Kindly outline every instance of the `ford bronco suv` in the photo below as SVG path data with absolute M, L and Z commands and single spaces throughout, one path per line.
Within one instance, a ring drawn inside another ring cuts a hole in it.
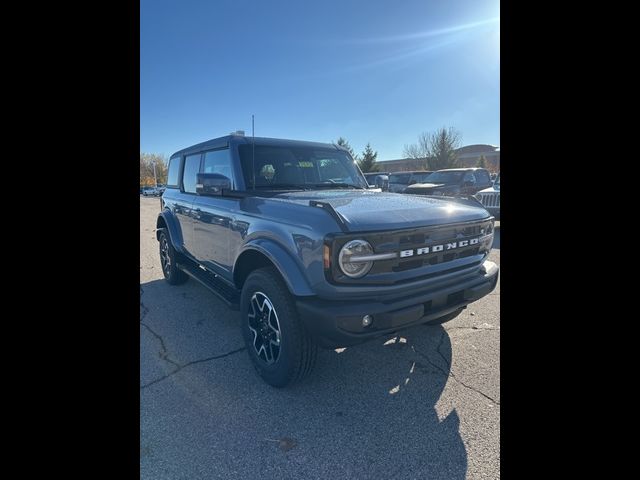
M 498 266 L 487 259 L 493 242 L 494 219 L 475 198 L 441 198 L 369 191 L 363 175 L 346 149 L 330 144 L 229 135 L 189 147 L 170 156 L 166 190 L 161 199 L 162 210 L 156 221 L 162 271 L 169 284 L 181 284 L 192 276 L 241 313 L 241 328 L 249 356 L 259 375 L 268 383 L 279 388 L 302 378 L 313 369 L 318 348 L 347 347 L 421 323 L 440 323 L 454 318 L 465 306 L 494 290 L 498 277 Z

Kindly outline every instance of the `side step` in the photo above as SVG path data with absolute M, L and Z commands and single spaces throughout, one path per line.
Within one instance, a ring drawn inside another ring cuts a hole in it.
M 210 290 L 224 302 L 226 303 L 228 307 L 234 310 L 239 310 L 240 291 L 232 286 L 217 275 L 209 272 L 202 269 L 196 264 L 189 259 L 181 258 L 177 265 L 183 271 L 201 283 Z

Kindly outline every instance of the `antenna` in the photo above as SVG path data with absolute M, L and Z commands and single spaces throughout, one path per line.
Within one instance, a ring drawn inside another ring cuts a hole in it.
M 255 141 L 254 120 L 254 114 L 252 114 L 252 174 L 253 186 L 253 190 L 255 190 Z

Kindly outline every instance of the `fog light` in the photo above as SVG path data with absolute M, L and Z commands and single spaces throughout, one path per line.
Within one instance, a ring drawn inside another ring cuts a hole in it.
M 363 327 L 367 327 L 370 325 L 371 325 L 373 319 L 371 315 L 364 315 L 362 319 L 362 323 Z

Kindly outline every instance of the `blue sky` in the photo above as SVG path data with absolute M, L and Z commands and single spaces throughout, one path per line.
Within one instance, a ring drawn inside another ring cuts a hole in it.
M 343 135 L 359 153 L 368 141 L 379 152 L 378 160 L 401 158 L 404 144 L 414 143 L 419 133 L 450 125 L 461 131 L 463 144 L 484 143 L 499 145 L 499 0 L 341 1 L 171 0 L 141 0 L 140 151 L 170 155 L 181 148 L 242 129 L 251 134 L 251 114 L 255 114 L 256 136 L 261 136 L 331 142 Z

